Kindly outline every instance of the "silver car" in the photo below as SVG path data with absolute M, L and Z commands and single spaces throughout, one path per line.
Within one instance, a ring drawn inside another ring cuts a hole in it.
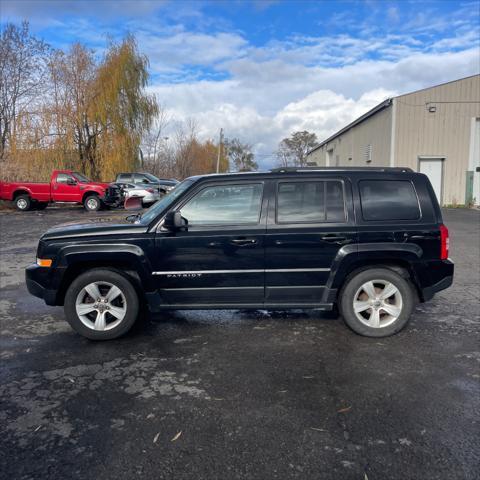
M 142 198 L 142 206 L 146 207 L 151 205 L 160 199 L 162 195 L 155 189 L 151 187 L 126 183 L 122 183 L 118 185 L 120 185 L 124 193 L 124 198 L 126 199 L 132 197 L 138 197 Z

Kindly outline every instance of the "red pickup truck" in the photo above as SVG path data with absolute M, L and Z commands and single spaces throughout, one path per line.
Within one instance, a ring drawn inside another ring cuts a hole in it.
M 45 209 L 50 202 L 63 202 L 83 204 L 87 211 L 96 211 L 100 209 L 102 205 L 112 203 L 108 193 L 109 183 L 93 182 L 80 173 L 69 170 L 54 170 L 52 173 L 50 183 L 10 182 L 0 182 L 0 199 L 13 201 L 18 210 L 25 211 L 35 208 L 40 209 Z

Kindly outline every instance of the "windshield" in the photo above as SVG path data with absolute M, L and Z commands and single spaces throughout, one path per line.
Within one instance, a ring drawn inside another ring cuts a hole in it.
M 80 173 L 76 172 L 73 172 L 73 175 L 79 182 L 84 183 L 88 183 L 92 181 L 85 176 Z
M 145 212 L 143 213 L 139 219 L 139 223 L 146 225 L 148 224 L 164 211 L 168 209 L 174 202 L 177 198 L 181 196 L 195 181 L 194 179 L 187 179 L 177 185 L 177 186 L 161 199 L 157 202 Z

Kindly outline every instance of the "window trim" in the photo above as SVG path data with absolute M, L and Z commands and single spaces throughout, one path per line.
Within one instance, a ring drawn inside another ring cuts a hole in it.
M 387 179 L 371 179 L 363 178 L 358 180 L 357 186 L 358 190 L 358 195 L 360 204 L 361 216 L 363 222 L 402 222 L 417 222 L 421 220 L 423 216 L 421 205 L 417 190 L 414 182 L 410 179 L 399 179 L 395 178 Z M 394 219 L 390 218 L 382 219 L 369 219 L 365 218 L 364 213 L 364 208 L 362 200 L 361 182 L 393 182 L 391 181 L 409 183 L 412 187 L 417 202 L 418 210 L 418 215 L 416 218 L 406 219 Z
M 188 229 L 192 228 L 195 229 L 233 227 L 255 227 L 261 224 L 263 204 L 265 196 L 265 181 L 258 181 L 256 182 L 250 182 L 232 183 L 228 182 L 224 183 L 219 183 L 207 184 L 196 190 L 184 201 L 174 206 L 174 210 L 181 211 L 184 206 L 204 190 L 208 188 L 223 187 L 236 187 L 256 185 L 261 185 L 262 189 L 260 200 L 260 205 L 257 221 L 254 223 L 237 223 L 207 224 L 197 225 L 188 223 Z
M 299 180 L 293 178 L 289 179 L 284 179 L 277 182 L 275 193 L 275 225 L 318 225 L 341 224 L 341 225 L 348 224 L 348 213 L 346 199 L 345 183 L 343 179 L 332 178 L 304 179 Z M 280 185 L 286 183 L 318 183 L 320 182 L 337 182 L 341 184 L 343 197 L 343 207 L 344 217 L 342 221 L 329 221 L 327 218 L 327 204 L 326 200 L 327 196 L 327 189 L 325 184 L 324 193 L 324 221 L 317 220 L 311 221 L 294 221 L 282 222 L 278 220 L 278 197 Z

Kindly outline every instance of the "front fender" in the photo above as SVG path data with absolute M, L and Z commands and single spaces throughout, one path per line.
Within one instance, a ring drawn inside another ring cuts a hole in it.
M 150 291 L 154 290 L 151 273 L 152 269 L 150 262 L 144 252 L 139 246 L 128 244 L 112 244 L 77 245 L 68 245 L 60 249 L 55 264 L 55 283 L 54 287 L 59 290 L 69 271 L 83 265 L 100 266 L 112 266 L 119 265 L 124 268 L 126 265 L 137 273 L 141 282 L 142 286 L 145 291 Z

